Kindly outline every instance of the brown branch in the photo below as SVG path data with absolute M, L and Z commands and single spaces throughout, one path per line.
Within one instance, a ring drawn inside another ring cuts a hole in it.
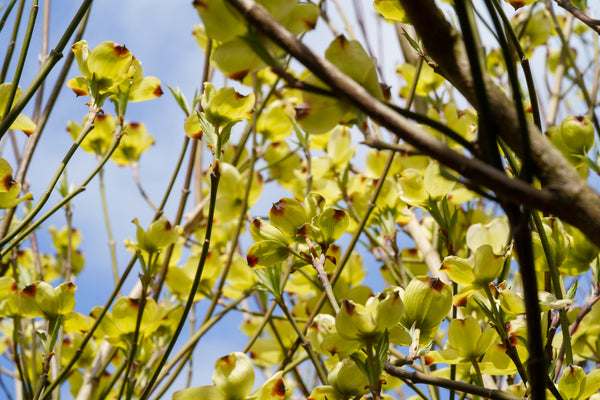
M 406 381 L 414 383 L 422 383 L 459 391 L 465 393 L 471 394 L 495 400 L 523 400 L 519 397 L 517 397 L 496 389 L 491 389 L 479 386 L 469 384 L 459 381 L 451 380 L 429 375 L 416 371 L 408 371 L 395 366 L 388 361 L 383 369 L 391 375 Z
M 568 0 L 555 0 L 556 4 L 563 8 L 575 17 L 581 21 L 597 33 L 600 34 L 600 20 L 592 18 L 583 12 Z

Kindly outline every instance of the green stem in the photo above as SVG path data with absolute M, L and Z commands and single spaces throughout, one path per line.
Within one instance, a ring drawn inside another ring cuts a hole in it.
M 56 345 L 57 340 L 61 329 L 62 321 L 62 315 L 60 315 L 56 318 L 48 321 L 48 331 L 50 334 L 49 338 L 46 344 L 44 355 L 44 360 L 42 365 L 42 369 L 40 377 L 34 398 L 38 398 L 46 385 L 48 381 L 48 375 L 50 367 L 50 362 L 54 354 L 53 351 Z
M 552 248 L 549 241 L 538 211 L 532 210 L 531 215 L 542 245 L 549 269 L 552 282 L 553 292 L 557 299 L 560 300 L 564 299 L 563 288 L 557 264 L 552 252 Z M 564 346 L 565 350 L 567 365 L 573 365 L 573 354 L 570 337 L 568 320 L 566 310 L 563 308 L 559 310 L 561 330 L 563 335 L 563 341 L 562 346 Z
M 38 0 L 33 0 L 28 23 L 23 43 L 21 47 L 21 51 L 13 79 L 10 93 L 9 94 L 5 110 L 0 110 L 0 112 L 3 111 L 2 115 L 7 115 L 10 109 L 16 95 L 17 89 L 23 70 L 26 58 L 29 48 L 34 29 L 38 11 Z
M 214 215 L 217 199 L 217 190 L 220 178 L 220 170 L 218 157 L 213 161 L 213 170 L 210 175 L 211 182 L 211 186 L 209 208 L 206 231 L 200 258 L 192 285 L 186 303 L 183 313 L 174 334 L 153 375 L 146 385 L 139 399 L 147 400 L 155 386 L 158 377 L 167 360 L 169 355 L 173 349 L 178 338 L 186 322 L 187 317 L 193 304 L 196 293 L 197 292 L 210 247 L 210 243 L 213 225 Z
M 10 13 L 14 7 L 15 3 L 16 5 L 16 0 L 12 0 L 7 7 L 1 19 L 0 20 L 0 32 L 1 32 L 7 20 Z
M 429 384 L 427 385 L 430 396 L 430 399 L 435 400 L 439 400 L 439 396 L 437 390 L 436 391 L 437 386 Z M 426 375 L 431 375 L 423 356 L 420 356 L 421 366 L 422 364 L 423 373 L 428 374 Z
M 298 337 L 306 351 L 309 357 L 315 368 L 317 375 L 319 379 L 323 385 L 328 385 L 327 375 L 324 369 L 318 356 L 314 351 L 310 343 L 306 338 L 302 330 L 298 325 L 283 299 L 280 298 L 275 300 L 277 301 L 279 306 L 282 310 L 291 324 Z
M 377 371 L 375 359 L 374 350 L 372 344 L 368 343 L 366 347 L 367 360 L 369 373 L 370 376 L 367 377 L 369 381 L 369 388 L 371 392 L 373 400 L 380 399 L 380 394 L 381 388 L 378 383 L 379 379 L 379 376 L 375 376 L 375 372 Z
M 248 180 L 245 187 L 242 201 L 240 214 L 236 225 L 236 229 L 231 241 L 224 268 L 219 279 L 216 289 L 213 294 L 209 308 L 205 315 L 204 321 L 208 320 L 214 311 L 218 301 L 222 294 L 222 290 L 232 265 L 234 256 L 237 247 L 240 234 L 245 224 L 248 209 L 249 197 L 252 187 L 255 166 L 257 158 L 256 141 L 256 123 L 260 113 L 254 111 L 252 121 L 249 125 L 252 133 L 252 140 L 251 159 L 248 174 Z M 256 74 L 253 73 L 254 90 L 258 97 L 259 93 L 260 95 L 258 86 L 256 82 Z
M 193 174 L 193 168 L 195 161 L 196 153 L 198 149 L 198 141 L 194 141 L 191 148 L 188 165 L 177 212 L 174 223 L 175 225 L 179 225 L 182 219 L 185 208 L 190 191 L 190 186 Z M 175 244 L 171 244 L 167 249 L 161 269 L 159 274 L 159 278 L 155 287 L 154 299 L 158 301 L 167 274 L 170 260 Z M 179 163 L 173 178 L 178 174 L 181 163 L 180 165 Z M 156 213 L 156 219 L 159 215 L 163 208 L 159 208 Z M 165 200 L 170 191 L 170 189 L 165 195 Z M 181 152 L 181 157 L 183 158 L 185 152 Z M 160 205 L 164 207 L 164 203 Z
M 271 319 L 273 313 L 277 304 L 277 303 L 273 301 L 262 317 L 262 321 L 260 325 L 256 329 L 253 335 L 248 341 L 244 347 L 243 351 L 244 353 L 248 352 L 259 337 L 262 333 L 264 329 Z
M 504 26 L 507 35 L 513 48 L 516 50 L 519 57 L 521 65 L 526 82 L 530 100 L 534 122 L 540 131 L 542 131 L 542 125 L 538 101 L 537 92 L 533 78 L 533 75 L 530 67 L 529 60 L 522 48 L 520 43 L 511 25 L 510 21 L 498 0 L 493 0 L 493 4 L 497 13 L 500 17 Z M 500 37 L 496 35 L 497 40 L 500 42 Z
M 122 376 L 123 372 L 127 365 L 127 361 L 123 360 L 118 367 L 116 367 L 113 373 L 110 381 L 103 390 L 97 398 L 102 399 L 108 398 L 108 396 L 112 389 L 116 384 L 119 378 Z M 103 371 L 106 369 L 104 368 L 101 370 Z M 112 362 L 112 357 L 110 359 Z
M 15 316 L 12 318 L 13 322 L 13 330 L 12 334 L 13 354 L 14 361 L 22 384 L 22 389 L 26 398 L 32 398 L 32 387 L 27 366 L 25 362 L 24 349 L 25 349 L 23 341 L 21 339 L 22 335 L 21 328 L 21 316 Z M 19 346 L 21 347 L 22 351 L 18 350 Z
M 175 220 L 176 226 L 181 222 L 190 191 L 190 185 L 192 177 L 194 173 L 194 166 L 196 163 L 196 154 L 202 155 L 202 150 L 201 146 L 203 139 L 197 141 L 193 141 L 189 159 L 188 166 L 177 213 Z M 164 208 L 167 200 L 170 194 L 176 178 L 181 168 L 189 142 L 189 137 L 186 136 L 184 142 L 182 150 L 179 157 L 178 162 L 164 197 L 155 215 L 155 220 Z M 153 299 L 158 300 L 164 284 L 168 270 L 171 256 L 174 248 L 174 244 L 168 248 L 164 258 L 164 261 L 158 276 L 157 284 L 155 285 Z M 200 96 L 204 90 L 204 83 L 208 81 L 210 70 L 210 55 L 212 51 L 212 40 L 208 38 L 205 51 L 205 60 L 203 68 L 201 91 Z M 197 181 L 201 183 L 201 178 L 198 173 Z M 197 151 L 200 143 L 200 152 Z M 201 107 L 199 102 L 198 107 Z
M 147 301 L 147 285 L 146 280 L 148 276 L 141 276 L 142 286 L 142 291 L 139 298 L 137 318 L 132 340 L 130 352 L 128 358 L 127 365 L 124 371 L 123 378 L 123 384 L 121 388 L 121 394 L 123 393 L 123 389 L 127 386 L 127 395 L 126 399 L 130 400 L 136 383 L 135 375 L 135 371 L 132 367 L 137 356 L 138 342 L 140 339 L 140 329 L 144 311 Z M 149 254 L 148 268 L 151 268 L 152 262 L 153 254 Z M 120 394 L 119 398 L 121 398 Z
M 29 102 L 36 92 L 38 88 L 42 85 L 49 73 L 62 57 L 62 52 L 78 26 L 86 14 L 93 1 L 94 0 L 84 0 L 80 7 L 55 48 L 50 53 L 46 61 L 23 94 L 10 110 L 0 122 L 0 138 L 7 132 L 10 126 Z
M 488 163 L 498 169 L 502 169 L 502 164 L 497 144 L 496 131 L 493 120 L 493 116 L 490 105 L 482 69 L 482 64 L 480 55 L 482 46 L 479 40 L 478 32 L 476 24 L 474 20 L 472 9 L 473 6 L 469 0 L 457 0 L 455 3 L 455 8 L 460 24 L 467 53 L 476 93 L 479 113 L 479 134 L 478 141 L 481 147 L 483 159 Z
M 475 370 L 476 374 L 476 378 L 475 380 L 478 386 L 484 387 L 483 378 L 479 364 L 477 360 L 478 359 L 473 359 L 472 358 L 471 363 Z
M 3 65 L 2 70 L 0 73 L 0 82 L 5 82 L 6 76 L 12 56 L 14 51 L 16 40 L 20 26 L 21 19 L 23 14 L 25 0 L 21 0 L 19 4 L 10 42 L 9 43 Z M 7 17 L 14 4 L 14 2 L 4 15 Z M 7 102 L 7 106 L 11 104 L 10 102 Z M 5 20 L 3 19 L 3 25 Z
M 99 176 L 100 192 L 103 214 L 107 231 L 109 249 L 110 251 L 111 263 L 115 285 L 117 284 L 119 280 L 118 265 L 116 253 L 116 248 L 109 217 L 107 199 L 106 201 L 106 196 L 104 180 L 104 171 L 102 168 L 99 172 Z
M 529 183 L 532 183 L 533 173 L 533 162 L 531 154 L 531 146 L 527 121 L 523 104 L 519 80 L 515 66 L 512 60 L 512 52 L 493 4 L 488 0 L 486 4 L 497 32 L 504 59 L 511 88 L 512 98 L 516 109 L 519 126 L 519 132 L 521 137 L 523 150 L 523 161 L 519 177 Z M 495 148 L 498 149 L 498 143 L 494 141 Z M 506 30 L 511 30 L 508 26 Z

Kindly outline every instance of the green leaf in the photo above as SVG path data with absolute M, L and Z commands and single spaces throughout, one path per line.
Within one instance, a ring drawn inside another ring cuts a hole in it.
M 404 28 L 402 28 L 403 34 L 403 35 L 407 40 L 411 46 L 417 53 L 418 54 L 424 54 L 423 50 L 422 49 L 418 43 L 408 34 Z
M 201 128 L 201 135 L 203 135 L 206 141 L 207 145 L 211 151 L 216 148 L 217 144 L 217 136 L 214 129 L 213 125 L 206 119 L 206 115 L 202 112 L 196 111 L 196 116 L 197 114 L 199 124 Z
M 383 94 L 377 77 L 376 66 L 376 60 L 368 55 L 360 43 L 355 40 L 348 40 L 342 35 L 334 39 L 326 51 L 325 58 L 338 67 L 341 71 L 360 84 L 376 98 L 383 101 Z
M 167 85 L 168 88 L 172 94 L 175 99 L 177 103 L 184 112 L 187 115 L 191 114 L 191 110 L 185 96 L 181 90 L 178 86 L 173 87 L 169 85 Z
M 268 66 L 263 60 L 249 44 L 244 38 L 239 37 L 219 45 L 214 50 L 211 56 L 211 60 L 222 73 L 229 78 L 235 80 L 242 80 L 250 71 L 260 69 Z

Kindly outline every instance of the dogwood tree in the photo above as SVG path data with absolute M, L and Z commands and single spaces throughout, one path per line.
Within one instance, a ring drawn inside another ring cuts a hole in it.
M 2 386 L 6 397 L 39 400 L 71 396 L 78 399 L 312 399 L 477 398 L 587 399 L 599 397 L 599 295 L 600 197 L 596 188 L 600 169 L 596 140 L 600 127 L 596 114 L 600 65 L 598 38 L 600 23 L 585 1 L 408 1 L 195 0 L 189 9 L 199 15 L 198 25 L 190 27 L 204 57 L 202 82 L 192 99 L 183 95 L 191 89 L 168 86 L 168 97 L 182 109 L 179 161 L 157 205 L 143 190 L 136 171 L 154 140 L 144 123 L 127 121 L 127 104 L 152 100 L 164 94 L 159 77 L 145 76 L 134 50 L 110 41 L 90 46 L 82 35 L 91 1 L 85 1 L 27 89 L 18 89 L 19 78 L 0 84 L 0 135 L 13 136 L 16 129 L 29 137 L 15 164 L 0 158 L 0 207 L 6 209 L 0 230 L 0 327 L 2 352 L 14 368 L 0 372 L 13 387 Z M 132 214 L 136 235 L 121 245 L 131 254 L 128 266 L 120 274 L 107 215 L 110 249 L 106 260 L 87 260 L 78 249 L 84 232 L 71 226 L 72 202 L 111 162 L 132 168 L 146 206 L 155 210 L 154 220 L 146 224 Z M 51 95 L 44 112 L 24 113 L 65 51 L 64 72 L 74 60 L 80 75 L 65 82 L 66 72 L 53 81 L 55 89 L 67 85 L 88 108 L 88 114 L 64 122 L 74 141 L 39 199 L 26 190 L 27 169 L 57 96 Z M 177 378 L 192 372 L 207 331 L 219 331 L 222 317 L 235 314 L 248 341 L 214 362 L 213 386 Z M 95 263 L 112 263 L 115 288 L 103 303 L 85 313 L 75 312 L 76 299 L 86 293 L 73 282 L 83 268 Z M 69 186 L 64 171 L 75 153 L 84 151 L 99 162 L 84 181 Z M 176 213 L 171 215 L 164 209 L 179 175 L 185 175 Z M 65 228 L 42 228 L 49 217 L 66 210 Z M 380 59 L 394 45 L 403 53 L 392 67 Z M 34 235 L 50 235 L 55 254 L 38 247 Z M 28 47 L 35 23 L 35 2 L 22 49 Z M 128 276 L 137 276 L 137 284 L 123 295 Z M 387 32 L 379 36 L 366 27 L 372 22 Z M 20 56 L 16 69 L 22 68 L 27 57 Z

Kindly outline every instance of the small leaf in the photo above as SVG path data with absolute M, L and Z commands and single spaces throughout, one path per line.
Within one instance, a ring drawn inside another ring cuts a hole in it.
M 407 40 L 411 46 L 417 53 L 418 54 L 424 54 L 423 50 L 422 49 L 416 41 L 408 34 L 404 28 L 401 30 L 403 31 L 403 35 Z
M 189 105 L 185 96 L 181 90 L 178 86 L 173 87 L 169 85 L 167 85 L 168 88 L 172 94 L 176 101 L 180 107 L 184 112 L 187 115 L 191 114 L 191 111 Z

